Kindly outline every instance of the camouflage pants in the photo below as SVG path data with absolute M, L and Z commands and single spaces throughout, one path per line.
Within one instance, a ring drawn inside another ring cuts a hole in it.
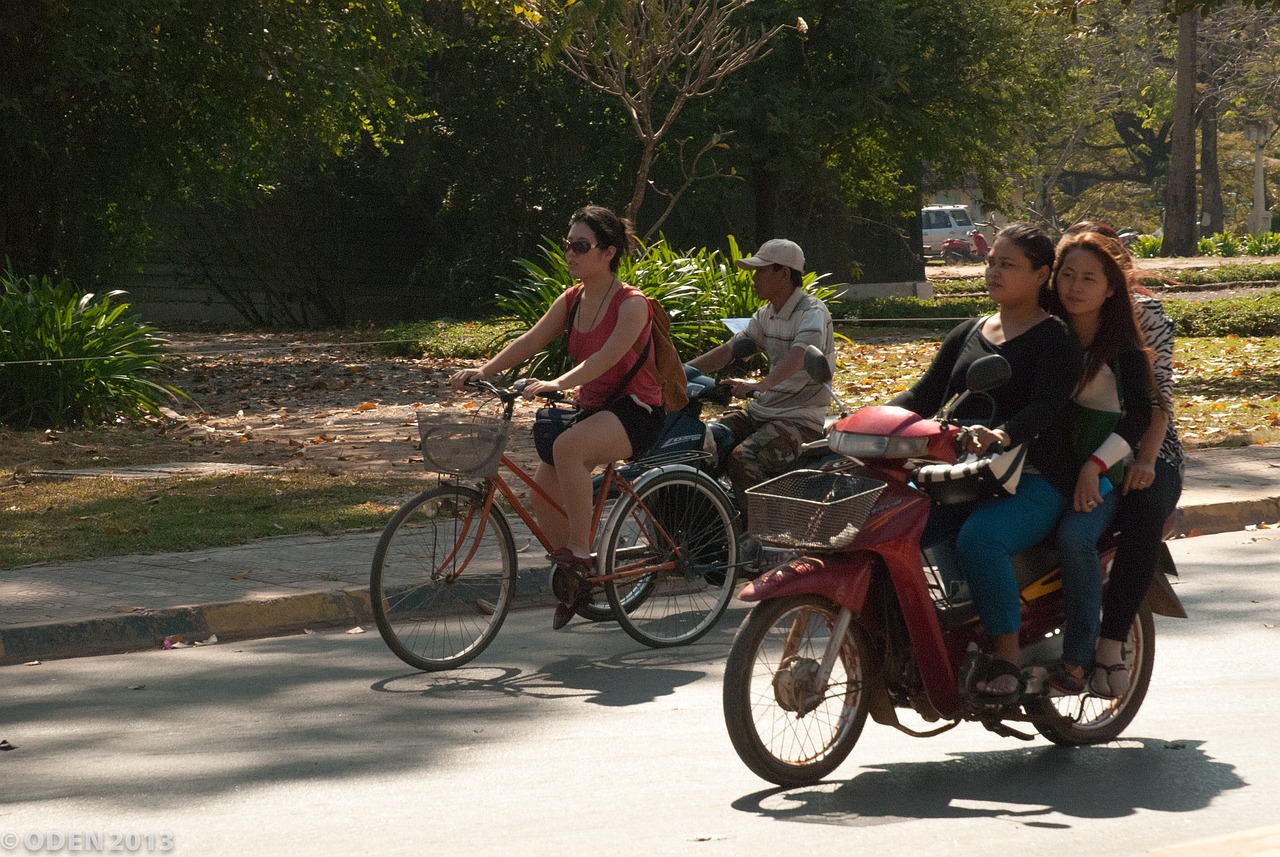
M 746 505 L 745 489 L 786 472 L 801 453 L 801 445 L 821 438 L 821 431 L 808 425 L 788 420 L 758 421 L 749 416 L 744 409 L 731 409 L 722 414 L 712 426 L 720 451 L 724 469 L 731 481 L 739 510 L 745 515 Z M 730 448 L 726 459 L 724 455 L 726 442 Z

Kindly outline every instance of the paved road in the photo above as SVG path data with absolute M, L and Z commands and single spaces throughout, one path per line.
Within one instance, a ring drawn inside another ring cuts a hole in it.
M 1210 535 L 1173 544 L 1191 620 L 1160 620 L 1156 675 L 1147 703 L 1123 740 L 1106 747 L 1071 750 L 1001 738 L 967 724 L 934 739 L 917 739 L 871 724 L 850 760 L 826 784 L 787 791 L 773 790 L 742 767 L 725 734 L 718 697 L 732 621 L 692 648 L 644 650 L 611 625 L 574 625 L 567 634 L 548 631 L 546 609 L 518 611 L 480 661 L 453 674 L 413 673 L 386 652 L 376 634 L 328 633 L 0 668 L 0 736 L 17 747 L 0 755 L 0 854 L 32 852 L 4 847 L 4 835 L 96 830 L 173 836 L 175 854 L 559 855 L 578 850 L 625 855 L 779 855 L 804 849 L 819 853 L 969 855 L 980 853 L 1133 855 L 1268 825 L 1280 800 L 1280 733 L 1274 728 L 1280 576 L 1275 532 Z

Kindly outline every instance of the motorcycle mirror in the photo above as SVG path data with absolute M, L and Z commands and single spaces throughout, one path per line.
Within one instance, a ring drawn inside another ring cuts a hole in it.
M 733 359 L 743 359 L 756 353 L 760 349 L 755 341 L 746 336 L 732 340 L 731 351 Z
M 826 356 L 819 348 L 811 344 L 806 346 L 804 358 L 804 367 L 806 371 L 814 380 L 824 384 L 829 383 L 832 378 L 831 366 Z
M 1012 371 L 1008 362 L 1002 355 L 992 354 L 978 359 L 971 364 L 966 375 L 966 386 L 971 393 L 982 393 L 991 391 L 1007 384 L 1012 376 Z

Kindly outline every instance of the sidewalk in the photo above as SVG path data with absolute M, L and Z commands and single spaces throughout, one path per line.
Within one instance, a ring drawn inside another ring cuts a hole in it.
M 379 533 L 363 533 L 338 536 L 296 536 L 260 540 L 247 545 L 182 553 L 118 557 L 0 571 L 0 666 L 37 660 L 162 648 L 166 639 L 196 644 L 215 636 L 223 640 L 299 632 L 311 628 L 361 625 L 373 633 L 367 588 L 370 564 Z M 1223 532 L 1258 524 L 1280 522 L 1280 445 L 1191 451 L 1178 516 L 1178 533 L 1195 535 Z M 521 556 L 520 603 L 550 606 L 540 550 Z

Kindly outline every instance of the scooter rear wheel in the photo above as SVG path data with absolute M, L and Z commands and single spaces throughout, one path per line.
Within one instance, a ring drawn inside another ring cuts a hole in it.
M 859 738 L 869 712 L 868 677 L 873 672 L 871 650 L 864 631 L 855 623 L 849 623 L 828 683 L 819 688 L 812 679 L 827 649 L 840 607 L 822 596 L 806 594 L 763 601 L 750 612 L 736 634 L 726 665 L 723 693 L 724 717 L 733 746 L 747 767 L 764 779 L 786 788 L 816 783 L 844 762 Z
M 1049 714 L 1049 719 L 1039 719 L 1035 727 L 1045 737 L 1058 745 L 1075 746 L 1106 743 L 1116 739 L 1136 716 L 1148 690 L 1155 656 L 1155 629 L 1151 610 L 1144 604 L 1132 623 L 1124 650 L 1130 678 L 1129 692 L 1115 699 L 1108 699 L 1094 695 L 1086 690 L 1085 694 L 1040 699 L 1028 705 L 1028 713 L 1042 718 Z

